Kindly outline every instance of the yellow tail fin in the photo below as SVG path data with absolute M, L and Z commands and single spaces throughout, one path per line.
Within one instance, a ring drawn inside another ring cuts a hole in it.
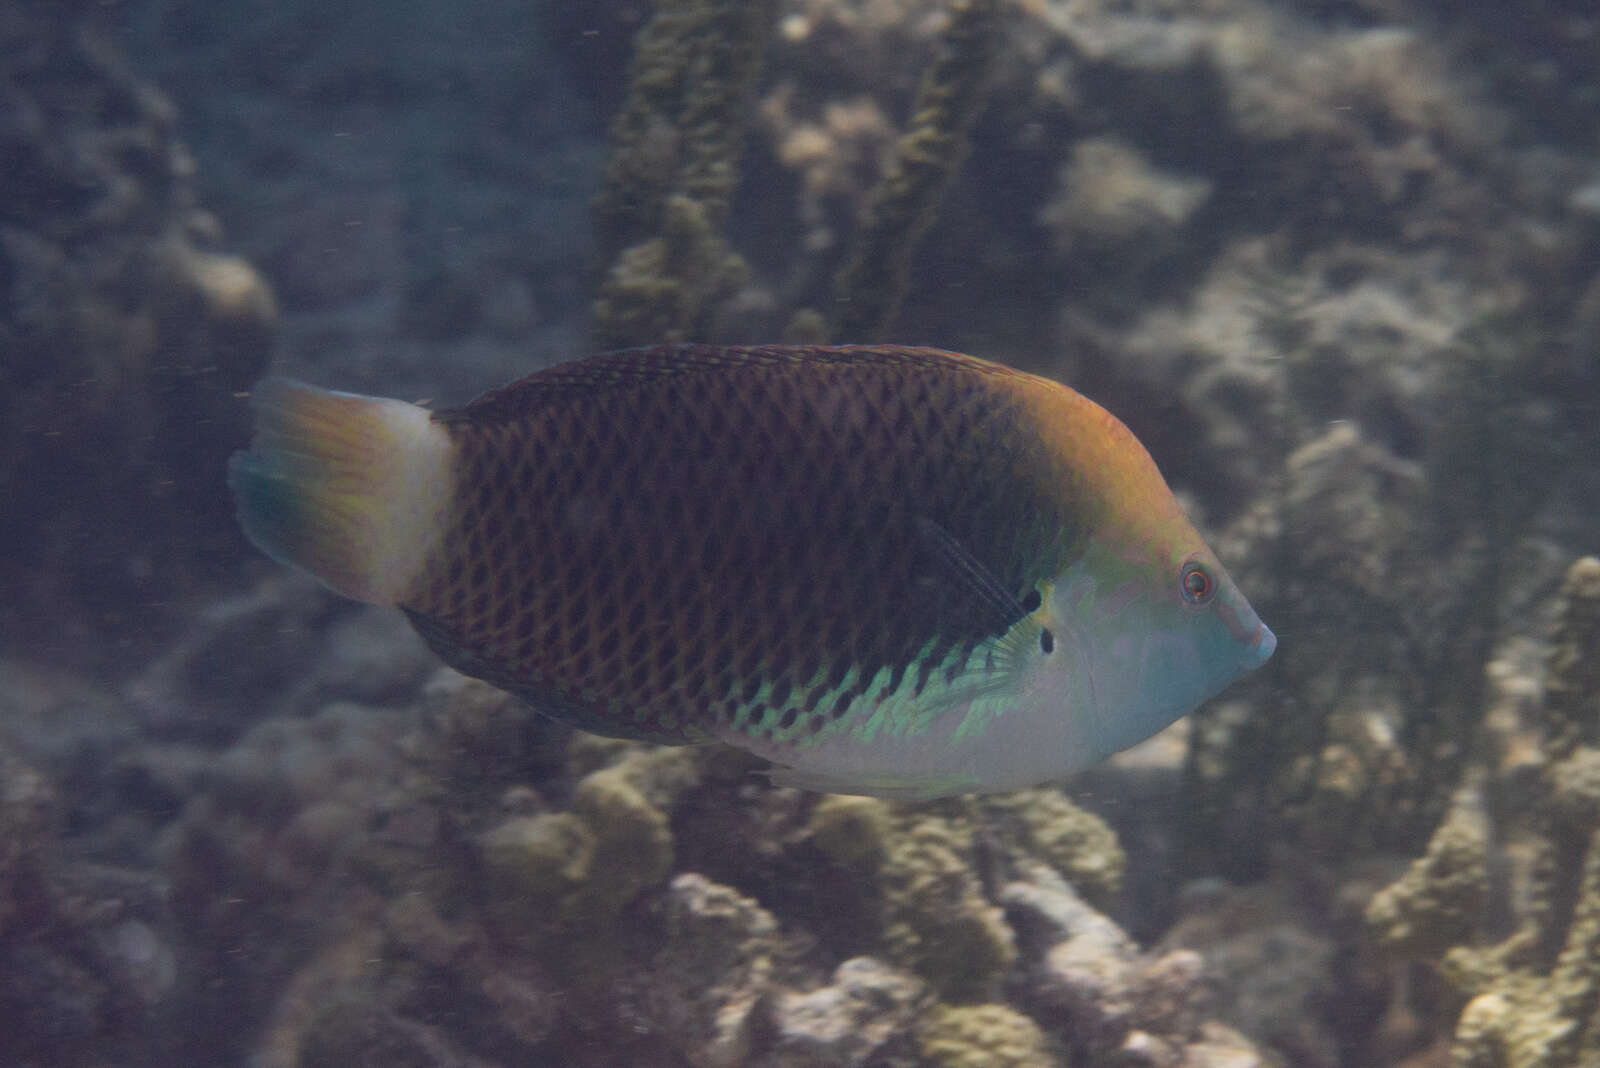
M 241 523 L 252 542 L 272 558 L 305 570 L 342 595 L 376 604 L 400 603 L 440 536 L 451 498 L 451 441 L 423 408 L 400 401 L 329 391 L 287 379 L 273 378 L 261 382 L 251 394 L 258 424 L 251 451 L 234 455 L 228 472 Z

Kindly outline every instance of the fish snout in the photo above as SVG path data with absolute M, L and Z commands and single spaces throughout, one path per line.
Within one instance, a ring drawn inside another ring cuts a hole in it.
M 1253 641 L 1247 646 L 1244 658 L 1248 670 L 1253 670 L 1266 662 L 1273 654 L 1277 646 L 1277 638 L 1272 630 L 1258 620 L 1257 631 Z

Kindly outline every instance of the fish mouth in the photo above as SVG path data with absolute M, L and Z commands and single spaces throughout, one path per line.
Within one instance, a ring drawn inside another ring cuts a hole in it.
M 1255 633 L 1247 646 L 1246 662 L 1249 668 L 1253 669 L 1265 663 L 1273 654 L 1277 646 L 1277 637 L 1265 624 L 1258 621 Z

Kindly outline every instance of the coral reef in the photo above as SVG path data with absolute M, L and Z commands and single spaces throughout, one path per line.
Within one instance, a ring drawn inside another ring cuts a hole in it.
M 1475 791 L 1467 789 L 1429 841 L 1425 854 L 1412 864 L 1406 875 L 1374 896 L 1365 909 L 1365 920 L 1372 930 L 1375 946 L 1380 952 L 1404 958 L 1439 959 L 1449 948 L 1470 942 L 1482 923 L 1491 888 L 1486 855 L 1489 847 L 1487 821 Z
M 1375 896 L 1365 911 L 1378 948 L 1393 955 L 1431 963 L 1466 1002 L 1455 1030 L 1455 1063 L 1476 1068 L 1527 1068 L 1584 1063 L 1600 1056 L 1598 940 L 1600 936 L 1600 797 L 1599 677 L 1593 661 L 1600 644 L 1600 561 L 1589 556 L 1571 565 L 1562 588 L 1557 628 L 1550 650 L 1539 724 L 1542 734 L 1538 782 L 1519 803 L 1496 806 L 1493 832 L 1472 788 L 1402 879 Z M 1522 891 L 1517 902 L 1491 909 L 1491 871 L 1507 843 L 1520 843 Z M 1496 911 L 1513 912 L 1517 926 L 1508 936 L 1492 939 L 1490 918 Z
M 1154 166 L 1137 148 L 1113 137 L 1090 137 L 1077 142 L 1057 173 L 1057 194 L 1038 212 L 1038 223 L 1049 232 L 1053 251 L 1062 258 L 1095 261 L 1127 278 L 1135 290 L 1144 276 L 1164 270 L 1163 262 L 1183 252 L 1187 226 L 1211 195 L 1214 183 L 1206 178 L 1169 173 Z
M 845 1065 L 1436 1065 L 1558 1065 L 1595 1059 L 1600 867 L 1594 564 L 1567 565 L 1595 548 L 1599 307 L 1594 16 L 1582 0 L 1526 6 L 1398 0 L 1288 4 L 1243 0 L 777 0 L 574 1 L 531 18 L 524 4 L 191 4 L 184 1 L 1 4 L 0 231 L 0 591 L 0 1061 L 22 1063 Z M 570 734 L 493 691 L 441 672 L 394 615 L 339 605 L 254 558 L 228 595 L 208 591 L 242 559 L 218 475 L 246 429 L 240 397 L 277 342 L 285 369 L 336 385 L 448 402 L 580 350 L 593 301 L 599 344 L 694 336 L 859 341 L 883 329 L 1067 379 L 1130 423 L 1284 643 L 1269 669 L 1156 742 L 1058 790 L 917 806 L 772 789 L 737 754 L 649 748 Z M 114 662 L 115 676 L 84 681 L 59 665 Z M 609 171 L 601 127 L 617 106 Z
M 1208 1019 L 1196 954 L 1145 956 L 1090 900 L 1111 902 L 1124 859 L 1108 827 L 1052 790 L 918 806 L 851 797 L 812 797 L 751 782 L 748 759 L 713 750 L 652 748 L 548 728 L 534 734 L 515 699 L 445 672 L 410 716 L 336 703 L 310 718 L 267 720 L 244 735 L 206 774 L 172 830 L 167 866 L 176 908 L 198 919 L 185 936 L 184 959 L 216 974 L 202 997 L 255 1004 L 257 1016 L 229 1015 L 230 1031 L 190 1035 L 195 1048 L 249 1051 L 264 1065 L 383 1059 L 477 1065 L 555 1058 L 571 1064 L 650 1063 L 661 1054 L 698 1066 L 833 1064 L 864 1066 L 910 1056 L 928 1064 L 1049 1064 L 1144 1050 L 1128 1063 L 1154 1065 L 1251 1063 L 1251 1046 Z M 222 981 L 222 956 L 248 950 L 253 968 Z M 762 833 L 730 833 L 722 819 L 743 813 Z M 837 919 L 819 926 L 818 907 Z
M 842 307 L 834 330 L 837 336 L 863 342 L 882 340 L 895 321 L 909 283 L 910 266 L 921 238 L 931 224 L 947 187 L 968 154 L 968 135 L 983 104 L 999 21 L 999 0 L 954 0 L 948 12 L 948 24 L 938 39 L 936 57 L 922 78 L 906 133 L 897 142 L 890 163 L 878 186 L 869 194 L 864 216 L 851 238 L 850 251 L 835 280 L 835 299 Z
M 965 1006 L 938 1006 L 922 1024 L 918 1036 L 918 1049 L 926 1063 L 943 1068 L 980 1068 L 991 1065 L 997 1068 L 1022 1068 L 1049 1063 L 1045 1037 L 1039 1026 L 1027 1017 L 1003 1005 L 985 1004 Z
M 216 249 L 219 224 L 196 203 L 193 160 L 175 135 L 176 111 L 169 100 L 133 73 L 88 16 L 94 4 L 11 5 L 0 23 L 0 80 L 7 101 L 0 129 L 6 192 L 0 211 L 0 388 L 0 480 L 8 505 L 0 514 L 0 582 L 9 592 L 0 608 L 0 634 L 8 646 L 47 648 L 69 627 L 95 634 L 120 629 L 130 602 L 180 598 L 189 590 L 214 589 L 221 572 L 214 561 L 240 545 L 226 506 L 216 492 L 227 451 L 239 438 L 237 396 L 265 367 L 275 321 L 274 300 L 253 267 Z M 147 638 L 169 633 L 174 613 L 145 612 Z M 77 656 L 104 657 L 110 642 L 76 651 Z
M 612 125 L 612 150 L 603 185 L 592 206 L 602 259 L 607 266 L 593 310 L 595 340 L 600 349 L 704 338 L 717 303 L 729 297 L 743 279 L 744 267 L 722 236 L 737 179 L 747 107 L 771 25 L 772 4 L 703 0 L 666 0 L 639 34 L 628 78 L 629 96 Z
M 178 964 L 158 880 L 135 870 L 67 863 L 60 837 L 68 800 L 48 777 L 25 759 L 0 735 L 0 1009 L 8 1023 L 0 1032 L 0 1059 L 13 1064 L 93 1063 L 110 1049 L 133 1062 L 158 1063 L 162 1053 L 161 1021 L 177 1000 Z
M 1549 655 L 1543 718 L 1545 763 L 1539 793 L 1530 805 L 1535 839 L 1527 901 L 1518 931 L 1487 949 L 1461 944 L 1446 953 L 1440 966 L 1455 986 L 1470 998 L 1457 1027 L 1456 1058 L 1472 1068 L 1521 1068 L 1578 1063 L 1600 1056 L 1600 893 L 1600 773 L 1600 678 L 1593 659 L 1600 642 L 1600 560 L 1589 556 L 1572 565 L 1563 584 L 1559 624 Z
M 970 865 L 972 829 L 960 822 L 935 815 L 913 818 L 892 836 L 874 885 L 880 886 L 883 900 L 882 940 L 889 956 L 927 980 L 942 997 L 961 1002 L 991 998 L 1016 958 L 1013 933 L 1002 917 L 1001 910 L 984 899 L 980 881 Z
M 789 991 L 779 996 L 773 1010 L 773 1024 L 777 1032 L 771 1062 L 784 1068 L 798 1068 L 818 1064 L 870 1064 L 874 1055 L 904 1041 L 926 1000 L 924 986 L 918 980 L 871 957 L 855 957 L 839 963 L 830 984 L 805 991 Z

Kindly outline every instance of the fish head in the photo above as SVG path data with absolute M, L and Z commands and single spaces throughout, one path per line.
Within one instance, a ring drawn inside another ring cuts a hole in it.
M 1054 679 L 1039 678 L 1041 689 L 1054 691 L 1074 726 L 1071 734 L 1090 764 L 1145 740 L 1267 661 L 1277 641 L 1197 532 L 1184 520 L 1151 552 L 1151 540 L 1122 533 L 1093 541 L 1087 551 L 1050 584 L 1043 619 L 1064 655 L 1038 665 Z

